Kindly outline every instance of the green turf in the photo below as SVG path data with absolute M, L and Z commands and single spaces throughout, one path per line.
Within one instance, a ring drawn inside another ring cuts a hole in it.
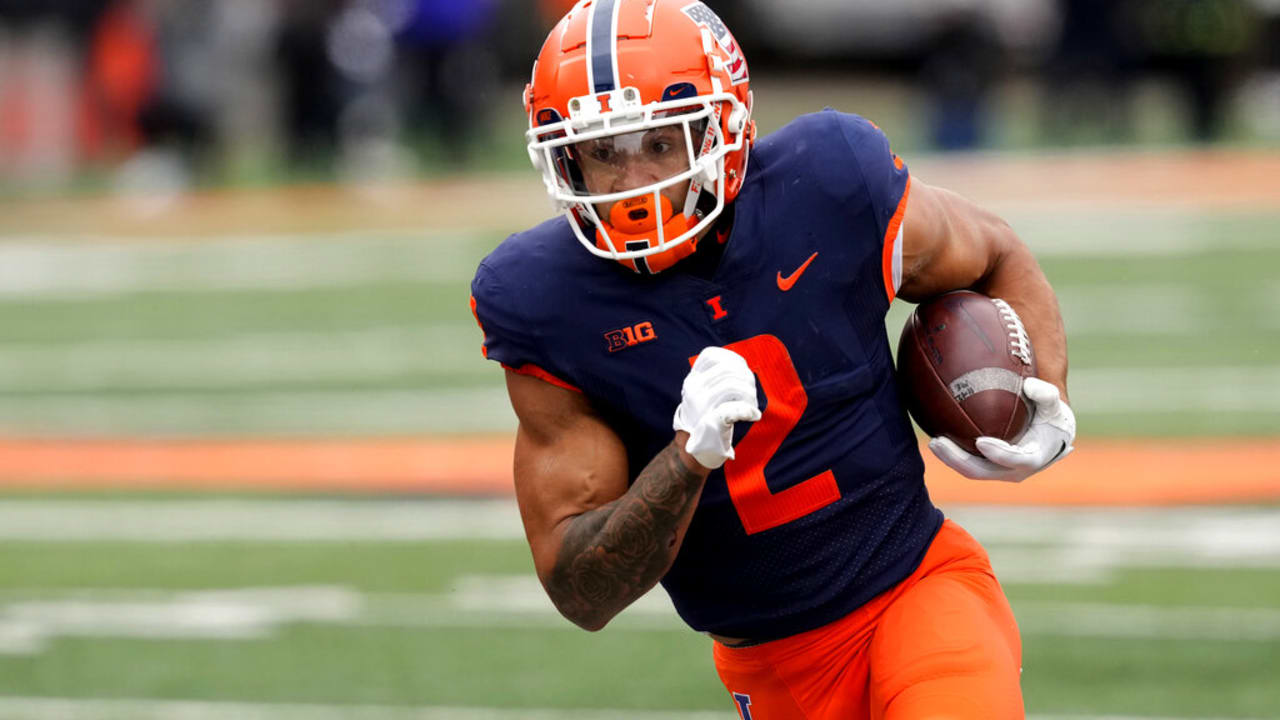
M 532 561 L 525 543 L 517 541 L 486 542 L 320 543 L 276 544 L 232 542 L 223 543 L 155 544 L 122 542 L 74 543 L 8 542 L 0 544 L 0 592 L 21 588 L 167 588 L 187 590 L 254 586 L 340 584 L 367 592 L 442 592 L 452 578 L 467 572 L 532 573 Z
M 452 627 L 417 622 L 430 616 L 422 598 L 449 596 L 464 576 L 499 575 L 531 580 L 531 562 L 522 541 L 327 542 L 243 542 L 228 543 L 6 542 L 0 545 L 0 607 L 21 600 L 68 598 L 110 600 L 113 593 L 303 586 L 339 587 L 364 593 L 371 609 L 417 597 L 393 617 L 367 623 L 292 622 L 256 639 L 133 638 L 65 632 L 36 654 L 0 654 L 0 694 L 55 697 L 191 699 L 297 703 L 674 710 L 730 710 L 711 665 L 708 639 L 670 623 L 647 631 L 627 625 L 627 614 L 601 633 L 586 633 L 547 615 L 534 626 L 519 620 Z M 1280 643 L 1268 639 L 1212 640 L 1165 638 L 1075 637 L 1044 633 L 1044 615 L 1024 633 L 1024 692 L 1030 713 L 1083 713 L 1173 717 L 1270 717 L 1280 705 L 1280 687 L 1273 682 Z M 1130 606 L 1280 608 L 1280 585 L 1273 570 L 1169 568 L 1122 568 L 1096 585 L 1005 583 L 1016 612 L 1023 618 L 1047 602 Z M 1031 544 L 1017 546 L 1022 552 L 1039 552 Z M 1042 547 L 1044 563 L 1054 556 Z
M 133 697 L 339 704 L 409 704 L 493 707 L 591 707 L 663 709 L 723 708 L 709 659 L 710 641 L 693 633 L 674 631 L 638 635 L 613 633 L 577 636 L 554 630 L 506 630 L 495 634 L 464 630 L 344 629 L 293 627 L 271 641 L 62 641 L 51 655 L 51 663 L 0 659 L 0 693 L 92 697 Z
M 1034 585 L 1029 584 L 1015 585 L 1007 589 L 1013 602 L 1091 602 L 1136 605 L 1149 604 L 1172 607 L 1187 606 L 1218 607 L 1267 607 L 1280 608 L 1280 574 L 1271 569 L 1153 568 L 1130 568 L 1118 571 L 1112 581 L 1101 584 L 1064 585 L 1056 584 Z
M 1273 643 L 1225 643 L 1206 641 L 1079 639 L 1055 637 L 1035 637 L 1024 640 L 1024 692 L 1029 712 L 1064 712 L 1099 711 L 1145 717 L 1274 717 L 1280 700 L 1273 680 L 1280 649 Z
M 162 255 L 124 245 L 113 251 L 120 273 L 155 279 L 161 267 L 194 279 L 190 289 L 131 289 L 83 294 L 9 295 L 0 303 L 0 431 L 21 434 L 372 434 L 511 429 L 513 421 L 502 397 L 502 372 L 479 356 L 480 335 L 467 306 L 470 271 L 500 237 L 460 233 L 457 237 L 370 236 L 368 243 L 351 237 L 171 246 Z M 1011 218 L 1029 243 L 1042 249 L 1041 263 L 1060 294 L 1069 334 L 1073 396 L 1083 433 L 1095 435 L 1266 435 L 1280 433 L 1280 402 L 1267 400 L 1280 372 L 1280 282 L 1280 243 L 1269 242 L 1280 219 L 1274 212 L 1098 211 L 1084 218 L 1033 214 Z M 1150 368 L 1182 368 L 1191 374 L 1157 382 L 1125 406 L 1112 403 L 1115 387 L 1096 384 L 1106 371 Z M 290 280 L 273 288 L 220 288 L 242 247 L 276 266 Z M 1220 407 L 1207 407 L 1204 396 L 1179 407 L 1188 380 L 1203 394 L 1214 388 L 1229 397 Z M 910 306 L 897 302 L 886 323 L 893 343 Z M 316 412 L 316 402 L 340 408 L 346 396 L 364 412 Z M 376 403 L 402 396 L 400 412 L 378 412 Z M 460 412 L 453 408 L 471 408 L 469 422 L 442 422 Z M 99 251 L 89 245 L 63 248 L 71 256 Z M 451 393 L 440 407 L 426 402 L 437 393 Z
M 232 292 L 193 291 L 141 292 L 77 301 L 6 300 L 0 303 L 0 321 L 5 329 L 3 340 L 12 343 L 37 343 L 80 342 L 97 339 L 205 339 L 259 332 L 308 330 L 318 332 L 396 325 L 426 325 L 443 319 L 455 323 L 470 316 L 465 278 L 446 284 L 427 282 L 378 282 L 342 288 L 255 290 Z

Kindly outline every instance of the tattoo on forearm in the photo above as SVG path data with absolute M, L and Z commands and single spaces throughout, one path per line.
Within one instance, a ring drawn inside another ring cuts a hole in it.
M 677 530 L 682 519 L 696 502 L 703 483 L 702 476 L 688 468 L 680 458 L 676 447 L 670 444 L 649 463 L 626 494 L 614 501 L 575 518 L 566 532 L 547 591 L 565 616 L 585 626 L 600 625 L 652 587 L 666 570 L 676 551 Z

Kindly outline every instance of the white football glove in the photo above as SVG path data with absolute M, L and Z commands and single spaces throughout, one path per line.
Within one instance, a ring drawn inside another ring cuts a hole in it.
M 673 430 L 688 432 L 690 436 L 684 449 L 702 465 L 710 469 L 716 469 L 735 457 L 732 445 L 734 423 L 742 421 L 758 421 L 761 416 L 757 398 L 755 377 L 742 355 L 722 347 L 707 347 L 699 354 L 682 386 L 682 401 L 674 413 Z
M 1023 394 L 1034 403 L 1033 415 L 1029 427 L 1016 445 L 994 437 L 978 437 L 975 443 L 982 456 L 972 455 L 948 438 L 934 437 L 929 443 L 930 450 L 945 464 L 968 478 L 1019 482 L 1065 457 L 1074 449 L 1072 444 L 1076 433 L 1076 423 L 1074 413 L 1068 405 L 1061 401 L 1058 387 L 1035 377 L 1024 379 Z

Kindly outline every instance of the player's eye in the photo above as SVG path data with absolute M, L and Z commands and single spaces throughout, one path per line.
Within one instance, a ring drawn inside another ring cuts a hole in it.
M 650 152 L 656 155 L 662 155 L 667 153 L 673 148 L 673 144 L 665 140 L 658 140 L 650 143 Z
M 616 155 L 612 147 L 598 144 L 591 147 L 587 152 L 587 156 L 593 160 L 606 165 L 615 159 Z

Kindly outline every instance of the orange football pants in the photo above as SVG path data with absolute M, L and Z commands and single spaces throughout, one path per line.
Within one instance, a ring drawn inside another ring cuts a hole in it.
M 1014 616 L 981 545 L 953 521 L 945 520 L 919 567 L 912 575 L 842 619 L 810 631 L 742 649 L 714 643 L 715 665 L 743 720 L 921 720 L 927 718 L 1002 720 L 1025 717 L 1020 687 L 1021 644 Z

